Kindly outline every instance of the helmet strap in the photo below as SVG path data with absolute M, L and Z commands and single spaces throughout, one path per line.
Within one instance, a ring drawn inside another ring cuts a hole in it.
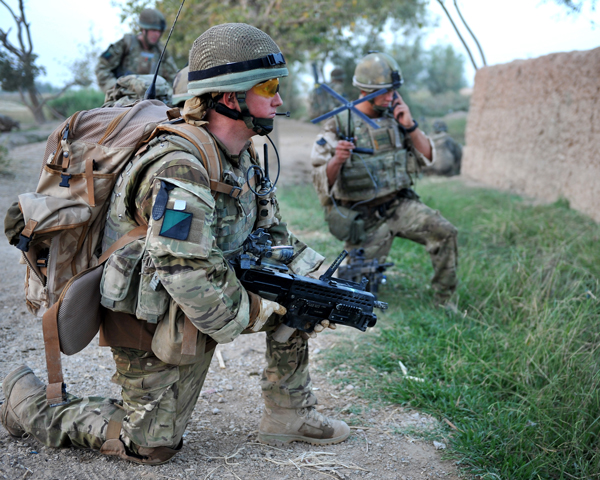
M 262 136 L 267 135 L 273 131 L 273 118 L 259 118 L 253 117 L 250 113 L 245 100 L 246 96 L 246 92 L 236 92 L 236 98 L 240 107 L 240 111 L 234 110 L 221 103 L 217 103 L 215 110 L 218 113 L 234 120 L 242 120 L 249 129 Z

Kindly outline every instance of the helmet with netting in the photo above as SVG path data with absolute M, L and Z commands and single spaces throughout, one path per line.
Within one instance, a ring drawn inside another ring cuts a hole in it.
M 271 79 L 283 77 L 288 75 L 284 57 L 279 48 L 269 35 L 254 27 L 243 23 L 229 23 L 212 27 L 197 38 L 192 47 L 189 54 L 188 92 L 196 97 L 208 92 L 243 92 L 247 91 L 257 84 Z
M 361 60 L 356 67 L 352 82 L 354 86 L 365 92 L 372 92 L 384 88 L 398 88 L 402 85 L 403 81 L 400 69 L 397 63 L 392 57 L 385 53 L 375 52 L 367 55 Z
M 176 76 L 173 83 L 173 91 L 172 102 L 173 106 L 177 106 L 182 107 L 186 100 L 187 100 L 193 96 L 192 94 L 188 93 L 188 78 L 189 67 L 187 66 L 179 71 Z
M 438 120 L 433 123 L 433 129 L 434 133 L 447 132 L 448 128 L 446 123 L 440 120 Z
M 138 21 L 138 24 L 141 29 L 150 30 L 155 30 L 164 31 L 166 27 L 166 21 L 164 16 L 159 10 L 148 8 L 141 11 Z

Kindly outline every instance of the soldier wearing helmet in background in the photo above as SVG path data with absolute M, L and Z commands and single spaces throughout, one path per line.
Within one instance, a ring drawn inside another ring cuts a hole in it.
M 424 245 L 430 255 L 434 270 L 432 282 L 436 304 L 447 305 L 457 285 L 457 229 L 436 211 L 423 204 L 412 188 L 415 179 L 422 167 L 432 164 L 435 159 L 435 151 L 430 140 L 421 132 L 409 109 L 395 89 L 402 84 L 401 72 L 395 60 L 385 53 L 371 53 L 358 62 L 352 84 L 359 89 L 361 97 L 386 87 L 387 92 L 355 106 L 379 125 L 379 129 L 373 128 L 353 113 L 349 123 L 346 111 L 327 121 L 315 142 L 311 157 L 313 167 L 313 182 L 325 211 L 330 230 L 338 239 L 345 241 L 347 249 L 363 247 L 365 260 L 376 259 L 381 263 L 385 262 L 395 237 L 405 238 Z M 353 152 L 358 147 L 371 150 L 370 154 Z
M 265 407 L 257 439 L 270 444 L 300 441 L 321 445 L 341 442 L 351 434 L 347 424 L 317 413 L 308 370 L 308 336 L 297 331 L 287 340 L 278 342 L 272 337 L 286 311 L 281 305 L 244 290 L 228 260 L 241 252 L 244 240 L 258 227 L 270 232 L 274 245 L 292 245 L 294 254 L 285 261 L 291 272 L 304 275 L 317 270 L 325 259 L 296 238 L 281 220 L 275 197 L 257 197 L 254 173 L 258 162 L 250 142 L 251 136 L 271 132 L 277 107 L 283 104 L 278 92 L 280 78 L 289 75 L 284 58 L 275 42 L 264 32 L 247 24 L 226 24 L 212 27 L 196 39 L 189 53 L 188 98 L 183 108 L 183 118 L 162 124 L 154 138 L 138 152 L 115 185 L 105 227 L 103 251 L 137 225 L 148 225 L 145 239 L 116 251 L 106 264 L 101 287 L 102 303 L 106 308 L 101 329 L 101 345 L 111 347 L 116 365 L 113 381 L 122 387 L 122 402 L 102 397 L 76 398 L 70 394 L 67 405 L 48 406 L 44 385 L 26 365 L 13 370 L 2 382 L 6 400 L 0 410 L 0 420 L 12 436 L 31 435 L 46 446 L 90 448 L 138 463 L 159 464 L 168 461 L 183 445 L 182 437 L 195 406 L 217 344 L 230 342 L 243 333 L 267 332 L 267 365 L 260 380 Z M 210 159 L 220 161 L 223 174 L 219 182 L 211 177 Z M 314 331 L 331 326 L 325 319 Z
M 460 175 L 462 152 L 462 146 L 449 135 L 446 123 L 440 120 L 433 122 L 433 134 L 431 138 L 435 146 L 437 156 L 436 161 L 433 165 L 424 169 L 424 173 L 428 174 L 446 176 Z
M 334 99 L 321 88 L 317 87 L 309 94 L 309 114 L 311 119 L 322 115 L 330 111 L 339 106 L 339 102 Z M 334 68 L 330 75 L 330 82 L 328 85 L 335 91 L 344 97 L 344 81 L 346 76 L 342 68 Z
M 118 79 L 116 83 L 106 92 L 103 107 L 116 106 L 130 106 L 139 101 L 144 99 L 145 93 L 152 83 L 154 79 L 154 75 L 128 75 Z M 167 105 L 171 105 L 172 99 L 172 89 L 169 83 L 163 77 L 158 76 L 156 80 L 155 89 L 155 99 L 161 101 Z
M 138 26 L 142 32 L 138 34 L 127 34 L 119 41 L 109 46 L 107 50 L 100 55 L 95 71 L 99 87 L 105 92 L 115 84 L 119 77 L 134 74 L 154 74 L 163 48 L 159 40 L 166 27 L 166 22 L 162 13 L 155 9 L 147 8 L 141 12 L 138 21 Z M 171 84 L 178 69 L 167 50 L 162 61 L 159 74 Z

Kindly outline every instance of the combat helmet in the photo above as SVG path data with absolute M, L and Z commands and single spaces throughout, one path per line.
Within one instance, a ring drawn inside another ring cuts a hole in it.
M 336 67 L 331 72 L 330 77 L 330 81 L 334 82 L 335 81 L 339 82 L 343 82 L 347 76 L 342 68 Z
M 262 135 L 269 133 L 273 127 L 273 119 L 255 118 L 251 116 L 245 101 L 246 92 L 256 85 L 265 81 L 287 76 L 288 72 L 284 57 L 277 45 L 269 35 L 255 27 L 241 23 L 229 23 L 212 27 L 195 40 L 189 54 L 188 93 L 199 96 L 209 93 L 218 93 L 235 92 L 241 112 L 234 111 L 219 103 L 214 110 L 236 120 L 243 120 L 249 128 Z
M 166 21 L 164 15 L 159 11 L 155 9 L 147 8 L 141 11 L 138 21 L 138 24 L 141 29 L 150 30 L 155 30 L 164 31 L 166 27 Z
M 403 81 L 402 75 L 399 67 L 396 61 L 388 54 L 378 52 L 374 52 L 367 55 L 357 64 L 352 81 L 352 85 L 368 93 L 376 91 L 383 88 L 390 88 L 397 89 L 402 85 Z
M 186 100 L 194 96 L 188 92 L 188 78 L 189 66 L 187 66 L 179 71 L 176 76 L 173 83 L 173 91 L 172 102 L 173 106 L 178 107 L 182 107 Z
M 436 120 L 433 124 L 433 129 L 434 133 L 447 132 L 448 128 L 446 123 L 440 120 Z

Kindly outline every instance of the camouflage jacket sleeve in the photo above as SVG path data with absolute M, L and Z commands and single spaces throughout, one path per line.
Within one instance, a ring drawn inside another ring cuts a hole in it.
M 436 160 L 437 156 L 435 145 L 431 138 L 424 134 L 428 141 L 431 147 L 432 156 L 431 161 L 426 157 L 419 151 L 415 147 L 414 151 L 418 162 L 421 167 L 428 167 L 434 164 Z
M 117 42 L 110 45 L 99 57 L 95 70 L 97 82 L 102 91 L 105 92 L 113 86 L 115 85 L 117 79 L 113 71 L 119 67 L 120 63 L 128 48 L 126 38 L 124 37 Z
M 153 164 L 140 183 L 141 187 L 136 196 L 137 211 L 150 223 L 146 243 L 146 248 L 157 270 L 162 285 L 196 327 L 219 343 L 230 342 L 246 328 L 249 322 L 249 307 L 247 294 L 237 279 L 234 272 L 216 245 L 213 229 L 215 203 L 208 186 L 207 173 L 195 157 L 187 153 L 175 151 L 168 154 L 160 161 Z
M 323 128 L 316 138 L 311 154 L 312 172 L 312 181 L 322 206 L 327 206 L 332 204 L 330 197 L 331 189 L 329 186 L 326 172 L 327 164 L 334 155 L 338 140 L 337 131 L 337 127 L 335 118 L 331 118 L 324 124 Z

